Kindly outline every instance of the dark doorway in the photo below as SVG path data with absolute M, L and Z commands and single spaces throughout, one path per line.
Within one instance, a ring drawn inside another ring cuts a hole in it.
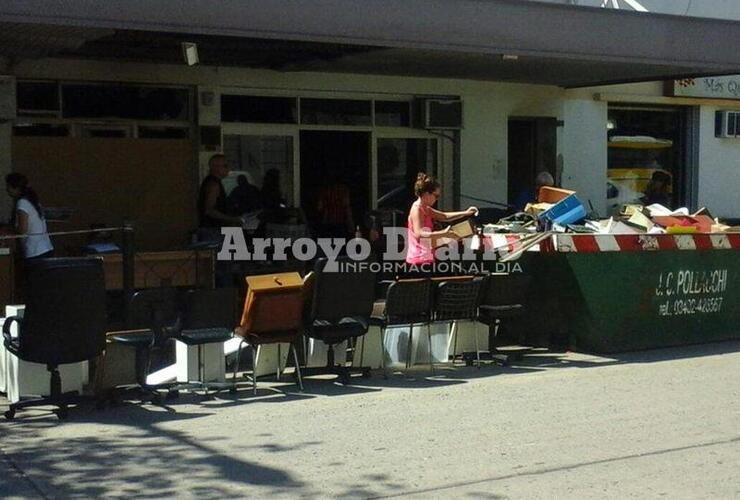
M 510 204 L 516 205 L 516 210 L 522 210 L 523 204 L 534 200 L 534 190 L 535 178 L 538 173 L 544 171 L 549 172 L 556 180 L 556 137 L 557 119 L 548 117 L 534 117 L 532 118 L 511 118 L 508 123 L 508 200 Z
M 318 228 L 320 220 L 317 209 L 319 193 L 333 176 L 349 188 L 351 206 L 354 224 L 359 224 L 370 207 L 370 133 L 364 132 L 324 131 L 301 131 L 300 138 L 301 205 L 313 228 Z

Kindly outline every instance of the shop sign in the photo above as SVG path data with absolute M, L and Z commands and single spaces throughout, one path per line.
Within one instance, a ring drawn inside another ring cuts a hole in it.
M 706 98 L 729 99 L 740 99 L 740 75 L 730 75 L 726 76 L 722 76 L 695 78 L 690 78 L 673 81 L 673 95 L 677 97 L 695 97 Z

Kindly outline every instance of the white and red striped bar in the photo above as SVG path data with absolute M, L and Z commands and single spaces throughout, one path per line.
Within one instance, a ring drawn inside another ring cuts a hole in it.
M 553 235 L 553 247 L 551 251 L 546 245 L 543 251 L 576 252 L 586 253 L 614 251 L 629 252 L 638 251 L 693 250 L 740 250 L 740 234 L 732 233 L 718 233 L 716 234 L 653 235 L 643 234 L 615 235 L 587 234 L 559 234 Z

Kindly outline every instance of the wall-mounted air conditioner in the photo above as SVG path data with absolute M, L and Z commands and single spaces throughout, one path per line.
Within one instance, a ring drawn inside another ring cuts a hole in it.
M 437 98 L 425 98 L 418 101 L 420 114 L 419 127 L 424 129 L 447 130 L 463 129 L 462 106 L 462 101 L 459 99 Z
M 726 138 L 731 138 L 740 137 L 740 111 L 735 111 L 721 110 L 716 112 L 715 117 L 715 137 Z

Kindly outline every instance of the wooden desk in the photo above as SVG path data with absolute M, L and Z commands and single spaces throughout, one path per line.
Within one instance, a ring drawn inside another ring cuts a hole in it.
M 214 282 L 214 253 L 206 250 L 200 250 L 194 251 L 184 250 L 182 251 L 147 252 L 136 253 L 134 259 L 134 288 L 139 289 L 161 287 L 194 287 L 198 286 L 207 287 L 212 287 Z M 102 254 L 106 286 L 107 290 L 123 290 L 123 277 L 122 254 Z

